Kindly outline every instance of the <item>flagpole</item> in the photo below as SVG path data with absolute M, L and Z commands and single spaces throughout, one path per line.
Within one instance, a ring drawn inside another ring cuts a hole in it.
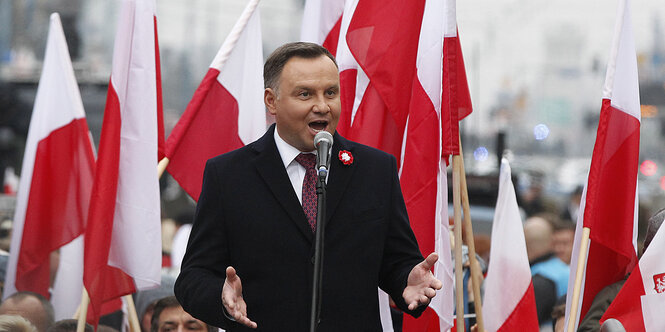
M 124 296 L 125 302 L 127 303 L 130 329 L 131 332 L 141 332 L 141 330 L 135 305 L 132 296 L 129 294 Z
M 454 246 L 455 264 L 454 268 L 455 272 L 456 311 L 456 332 L 464 332 L 464 309 L 463 282 L 462 251 L 462 224 L 460 207 L 461 209 L 461 183 L 460 179 L 461 175 L 461 156 L 457 155 L 452 155 L 453 173 L 453 196 L 454 218 Z
M 87 291 L 85 287 L 84 287 L 82 291 L 81 303 L 79 307 L 79 313 L 77 321 L 77 332 L 84 332 L 86 324 L 86 320 L 88 307 L 90 302 L 90 299 Z
M 158 176 L 158 178 L 161 178 L 168 165 L 170 162 L 169 158 L 165 157 L 163 159 L 159 161 L 157 168 Z
M 476 322 L 478 326 L 478 331 L 485 331 L 482 309 L 482 298 L 480 290 L 481 276 L 480 266 L 477 260 L 470 213 L 468 191 L 466 180 L 465 166 L 464 166 L 462 145 L 460 136 L 459 146 L 460 168 L 461 199 L 464 215 L 464 224 L 469 252 L 469 258 L 472 283 L 472 289 L 474 296 L 474 304 L 476 315 Z
M 570 307 L 569 319 L 566 331 L 574 331 L 576 322 L 578 321 L 577 317 L 578 313 L 577 312 L 579 305 L 582 281 L 588 250 L 588 245 L 590 233 L 590 228 L 584 226 L 579 250 L 575 280 Z

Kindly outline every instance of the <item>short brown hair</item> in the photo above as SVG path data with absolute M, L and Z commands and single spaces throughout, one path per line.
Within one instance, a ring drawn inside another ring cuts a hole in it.
M 324 47 L 314 43 L 306 42 L 293 42 L 282 45 L 270 54 L 264 65 L 264 88 L 271 88 L 276 91 L 281 73 L 286 63 L 293 57 L 299 57 L 309 59 L 317 58 L 324 55 L 332 60 L 336 67 L 338 67 L 334 56 Z
M 156 302 L 151 320 L 151 332 L 155 332 L 159 331 L 159 319 L 161 314 L 164 309 L 176 307 L 181 307 L 181 305 L 178 301 L 175 296 L 169 296 L 164 298 L 163 298 Z M 218 329 L 204 322 L 203 322 L 207 328 L 208 332 L 214 332 L 218 330 Z

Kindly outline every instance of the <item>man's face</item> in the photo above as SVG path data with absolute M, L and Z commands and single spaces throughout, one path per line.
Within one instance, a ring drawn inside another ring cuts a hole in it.
M 182 307 L 178 306 L 175 307 L 165 308 L 159 316 L 158 325 L 158 332 L 172 332 L 195 331 L 200 331 L 202 332 L 207 331 L 207 326 L 201 321 L 193 317 L 188 313 L 184 311 Z
M 574 239 L 575 231 L 571 229 L 565 229 L 554 232 L 553 237 L 553 250 L 557 257 L 567 264 L 570 264 Z
M 39 299 L 33 296 L 28 296 L 20 300 L 14 298 L 10 298 L 4 301 L 0 307 L 0 314 L 17 315 L 27 319 L 29 321 L 36 327 L 38 331 L 43 332 L 48 328 L 46 314 Z
M 277 92 L 268 87 L 264 94 L 264 101 L 270 113 L 276 117 L 277 134 L 288 143 L 301 151 L 311 151 L 315 149 L 313 139 L 317 132 L 324 130 L 334 135 L 341 111 L 339 91 L 339 74 L 337 68 L 331 59 L 323 55 L 316 58 L 310 59 L 294 57 L 287 61 L 280 76 Z

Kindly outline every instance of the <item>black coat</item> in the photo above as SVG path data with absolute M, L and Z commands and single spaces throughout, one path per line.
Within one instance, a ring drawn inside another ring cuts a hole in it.
M 275 129 L 273 125 L 262 138 L 242 148 L 209 160 L 205 169 L 202 190 L 181 272 L 175 286 L 175 293 L 185 310 L 207 323 L 234 331 L 309 331 L 313 265 L 314 237 L 285 169 L 273 137 Z M 402 296 L 410 270 L 423 259 L 410 226 L 398 179 L 395 158 L 381 151 L 349 141 L 335 133 L 327 192 L 327 221 L 325 240 L 321 321 L 319 331 L 381 331 L 377 291 L 378 285 L 391 296 L 400 308 L 407 309 Z M 227 266 L 233 266 L 241 280 L 249 318 L 258 323 L 258 330 L 252 330 L 225 319 L 222 310 L 221 293 Z M 352 165 L 344 165 L 337 157 L 340 150 L 350 151 L 354 159 Z M 410 314 L 418 315 L 426 308 L 422 306 Z

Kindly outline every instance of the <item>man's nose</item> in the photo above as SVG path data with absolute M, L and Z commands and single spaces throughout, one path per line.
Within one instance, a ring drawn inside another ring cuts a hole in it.
M 326 98 L 323 96 L 318 96 L 315 101 L 314 105 L 313 106 L 313 111 L 317 113 L 326 113 L 330 112 L 331 109 L 327 102 Z

